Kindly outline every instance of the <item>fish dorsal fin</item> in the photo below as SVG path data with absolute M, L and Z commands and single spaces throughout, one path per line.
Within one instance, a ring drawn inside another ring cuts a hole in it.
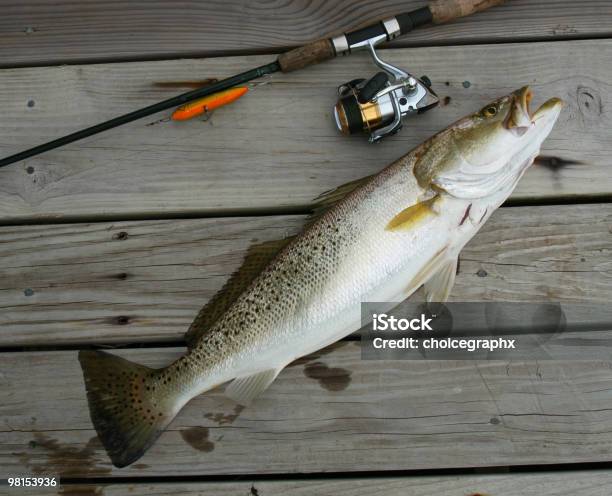
M 445 261 L 434 275 L 426 282 L 424 287 L 426 295 L 427 302 L 445 302 L 448 298 L 454 284 L 458 263 L 458 259 L 454 257 L 453 259 Z
M 266 389 L 267 389 L 277 376 L 282 368 L 270 369 L 259 372 L 250 376 L 242 377 L 234 379 L 225 390 L 225 395 L 231 399 L 244 406 L 248 406 L 252 401 Z
M 376 175 L 370 175 L 344 184 L 323 193 L 314 199 L 313 210 L 307 221 L 311 223 L 320 217 L 331 208 L 355 190 L 368 182 L 368 181 Z
M 423 200 L 406 208 L 393 217 L 386 226 L 386 231 L 396 231 L 409 230 L 423 220 L 429 217 L 437 214 L 434 208 L 435 203 L 439 200 L 439 195 L 436 195 L 428 199 Z
M 289 244 L 293 237 L 289 237 L 281 240 L 275 240 L 254 245 L 249 248 L 240 268 L 232 274 L 226 283 L 200 311 L 184 336 L 188 346 L 190 348 L 211 328 L 214 323 L 247 288 L 252 282 L 282 249 Z

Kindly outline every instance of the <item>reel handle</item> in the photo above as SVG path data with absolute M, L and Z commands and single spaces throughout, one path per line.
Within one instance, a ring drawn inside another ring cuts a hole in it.
M 429 4 L 429 8 L 432 14 L 432 20 L 434 24 L 440 24 L 448 22 L 458 18 L 473 14 L 501 4 L 506 0 L 430 0 Z

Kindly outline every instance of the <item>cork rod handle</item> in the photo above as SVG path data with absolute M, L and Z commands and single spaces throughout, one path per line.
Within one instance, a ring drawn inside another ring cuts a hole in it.
M 433 24 L 440 24 L 451 21 L 457 18 L 466 16 L 502 4 L 506 0 L 430 0 L 429 6 L 432 16 Z
M 278 62 L 281 68 L 282 72 L 290 72 L 296 70 L 333 58 L 335 53 L 331 40 L 327 39 L 323 39 L 298 48 L 294 49 L 282 54 L 278 58 Z
M 396 25 L 400 35 L 406 34 L 415 28 L 432 23 L 437 24 L 445 23 L 454 19 L 472 14 L 503 3 L 506 0 L 430 0 L 428 7 L 424 7 L 411 12 L 400 14 L 388 21 L 391 22 L 391 29 Z M 282 72 L 290 72 L 336 57 L 336 50 L 331 39 L 323 39 L 281 54 L 278 58 L 278 63 Z M 391 39 L 399 33 L 393 31 L 394 36 L 390 37 L 392 33 L 380 21 L 371 25 L 343 35 L 345 47 L 343 53 L 350 52 L 353 46 L 360 47 L 367 40 L 375 37 L 386 36 Z

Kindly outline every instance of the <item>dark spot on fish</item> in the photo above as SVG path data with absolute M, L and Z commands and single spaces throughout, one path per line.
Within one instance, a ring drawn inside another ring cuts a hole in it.
M 30 166 L 29 165 L 26 169 L 27 174 L 33 174 L 35 170 L 34 167 Z
M 567 166 L 574 165 L 581 165 L 584 163 L 576 160 L 568 159 L 564 159 L 559 157 L 549 156 L 539 156 L 534 160 L 534 164 L 545 167 L 554 172 L 557 172 L 561 169 Z
M 586 260 L 583 256 L 580 260 L 581 262 L 585 262 Z
M 447 97 L 444 97 L 443 101 L 443 105 L 445 106 L 450 104 L 451 102 L 451 97 L 449 96 L 445 96 Z
M 468 217 L 472 206 L 472 204 L 469 204 L 465 211 L 465 212 L 459 225 L 460 226 L 462 226 L 464 224 Z
M 490 419 L 490 424 L 494 425 L 498 425 L 500 422 L 500 420 L 496 417 L 494 417 Z
M 35 101 L 31 99 L 27 101 L 27 107 L 29 108 L 33 108 L 35 105 Z
M 253 484 L 250 489 L 250 494 L 253 496 L 259 496 L 259 493 L 258 488 L 257 490 Z
M 347 388 L 351 380 L 351 372 L 345 369 L 339 368 L 331 368 L 321 362 L 314 362 L 305 366 L 304 370 L 304 374 L 309 378 L 317 380 L 322 387 L 330 391 L 341 391 Z
M 471 82 L 466 80 L 462 84 L 463 87 L 466 88 L 466 89 L 471 87 Z
M 219 425 L 224 425 L 231 424 L 237 419 L 244 409 L 244 406 L 240 405 L 236 405 L 234 408 L 233 413 L 226 414 L 222 413 L 205 413 L 204 417 L 215 422 Z
M 113 239 L 118 240 L 124 240 L 128 238 L 128 233 L 125 231 L 121 231 L 117 233 L 115 233 L 112 237 Z
M 24 290 L 24 294 L 26 297 L 30 297 L 30 296 L 34 295 L 34 293 L 33 289 L 29 288 L 28 288 Z
M 488 274 L 486 270 L 480 268 L 476 274 L 477 276 L 482 278 L 487 277 Z
M 126 280 L 128 277 L 128 273 L 124 272 L 122 272 L 115 275 L 115 278 L 119 280 Z
M 451 82 L 447 81 L 444 83 L 446 86 L 450 86 L 450 83 Z
M 209 429 L 202 427 L 193 427 L 180 432 L 182 439 L 193 448 L 200 451 L 206 452 L 210 452 L 214 450 L 214 443 L 209 440 Z

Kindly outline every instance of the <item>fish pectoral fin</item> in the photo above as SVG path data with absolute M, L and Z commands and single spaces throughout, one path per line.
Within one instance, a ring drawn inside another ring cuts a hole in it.
M 426 302 L 445 302 L 448 298 L 454 284 L 458 263 L 458 259 L 456 258 L 444 262 L 436 273 L 426 282 L 424 287 L 426 295 Z
M 248 250 L 240 268 L 233 273 L 225 284 L 200 311 L 186 333 L 185 338 L 188 347 L 192 348 L 197 341 L 210 329 L 215 322 L 248 287 L 253 281 L 274 258 L 294 237 L 288 237 L 280 240 L 274 240 L 253 245 Z
M 411 229 L 424 219 L 437 214 L 434 208 L 435 202 L 439 199 L 439 195 L 436 195 L 431 198 L 419 202 L 406 208 L 394 216 L 389 222 L 386 227 L 386 231 L 399 231 Z
M 283 368 L 270 369 L 259 372 L 253 375 L 234 379 L 225 390 L 225 395 L 231 399 L 242 405 L 247 406 L 259 395 L 268 388 Z

